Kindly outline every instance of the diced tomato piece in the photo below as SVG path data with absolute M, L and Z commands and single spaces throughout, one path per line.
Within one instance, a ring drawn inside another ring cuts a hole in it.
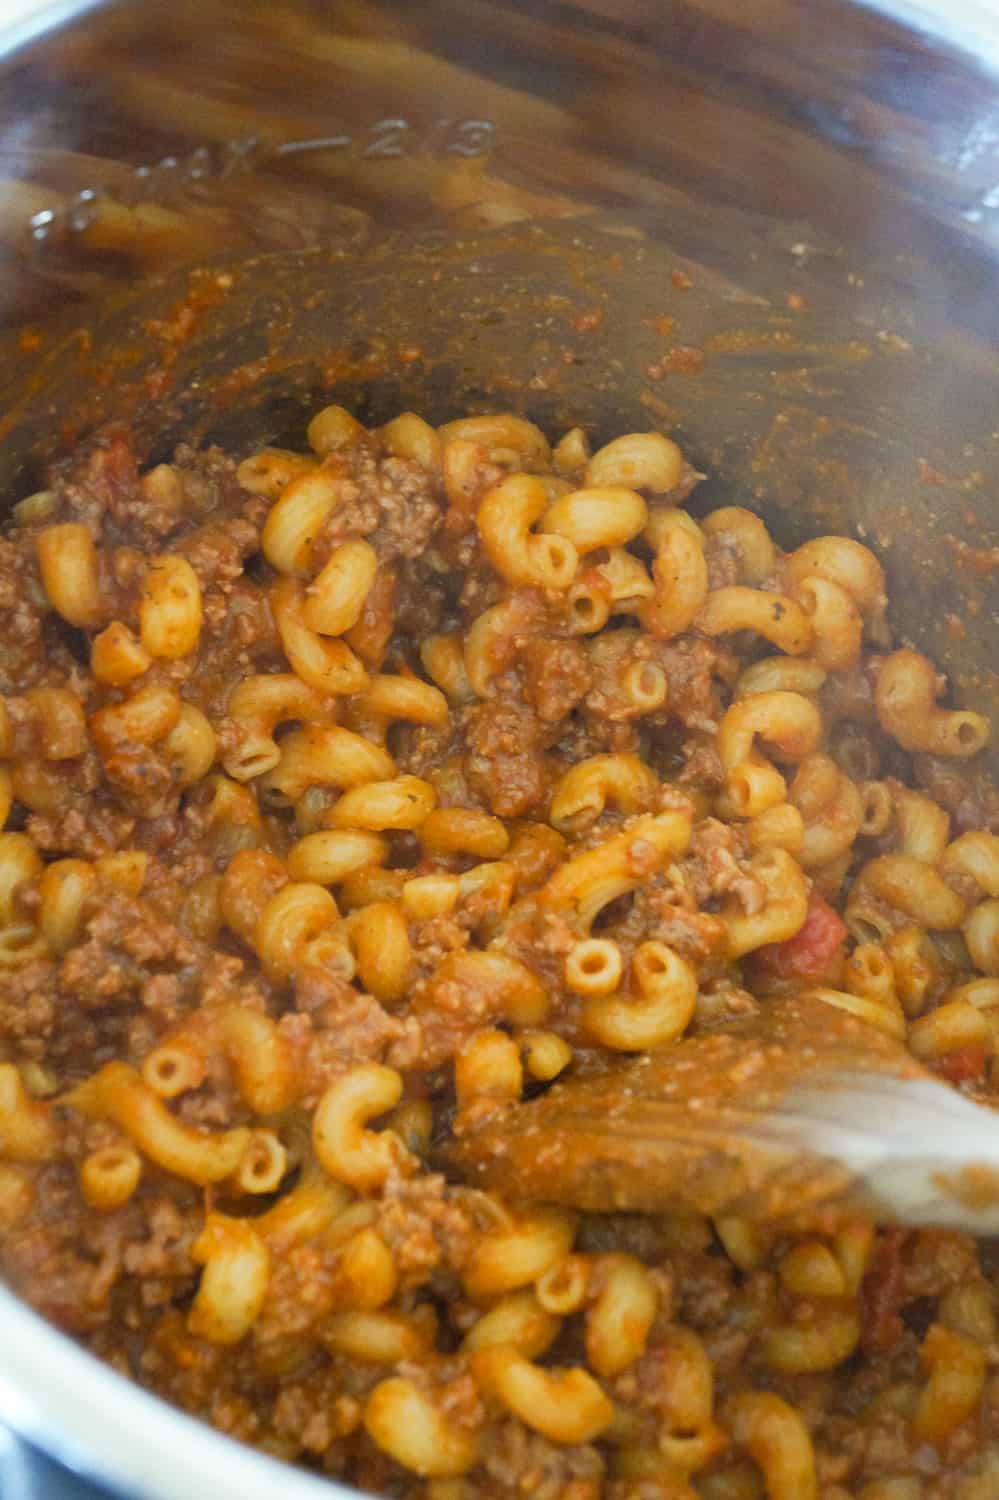
M 982 1046 L 969 1046 L 948 1054 L 937 1060 L 934 1065 L 935 1071 L 952 1083 L 957 1084 L 973 1080 L 981 1080 L 985 1074 L 987 1059 L 986 1049 Z
M 755 955 L 756 962 L 771 975 L 780 979 L 816 982 L 829 973 L 834 961 L 838 959 L 848 931 L 838 914 L 820 894 L 813 890 L 810 896 L 805 922 L 797 934 L 781 943 L 768 945 L 758 950 Z

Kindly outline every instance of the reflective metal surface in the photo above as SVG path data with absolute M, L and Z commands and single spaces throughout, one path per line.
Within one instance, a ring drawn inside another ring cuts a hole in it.
M 869 7 L 901 24 L 924 33 L 936 43 L 941 42 L 964 49 L 973 57 L 995 70 L 999 63 L 999 10 L 987 0 L 867 0 Z
M 152 1397 L 76 1347 L 1 1289 L 0 1312 L 4 1339 L 0 1370 L 0 1414 L 15 1432 L 59 1461 L 64 1471 L 35 1457 L 31 1449 L 0 1448 L 2 1500 L 91 1500 L 91 1495 L 122 1495 L 133 1500 L 272 1500 L 276 1492 L 285 1500 L 328 1500 L 345 1489 L 278 1463 L 225 1438 Z
M 999 635 L 995 501 L 999 470 L 997 331 L 999 327 L 999 101 L 996 27 L 973 3 L 951 7 L 943 39 L 918 4 L 853 5 L 845 0 L 506 0 L 393 0 L 120 0 L 53 32 L 0 39 L 0 482 L 10 502 L 39 485 L 46 463 L 102 421 L 127 419 L 148 456 L 163 455 L 182 433 L 233 445 L 299 436 L 305 407 L 338 398 L 376 419 L 405 403 L 437 416 L 513 405 L 550 427 L 570 417 L 601 433 L 657 425 L 673 433 L 712 480 L 697 493 L 708 507 L 736 498 L 765 510 L 783 543 L 817 529 L 845 529 L 874 543 L 886 561 L 903 628 L 947 665 L 965 698 L 995 708 Z M 82 1470 L 134 1496 L 250 1500 L 279 1486 L 289 1500 L 330 1493 L 330 1485 L 242 1450 L 121 1381 L 1 1294 L 0 1411 L 11 1424 Z
M 8 1428 L 0 1428 L 0 1495 L 5 1500 L 107 1500 L 112 1493 L 100 1480 L 92 1483 L 49 1457 L 38 1447 L 21 1438 Z

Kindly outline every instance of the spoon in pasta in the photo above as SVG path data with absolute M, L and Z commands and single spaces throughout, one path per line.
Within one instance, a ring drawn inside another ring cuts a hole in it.
M 476 1103 L 462 1110 L 444 1154 L 449 1165 L 514 1199 L 548 1201 L 589 1211 L 692 1212 L 769 1221 L 864 1210 L 883 1222 L 958 1228 L 977 1235 L 999 1234 L 999 1113 L 969 1100 L 922 1069 L 903 1048 L 866 1023 L 808 995 L 765 1002 L 756 1016 L 724 1033 L 704 1033 L 589 1076 L 572 1076 L 530 1102 Z

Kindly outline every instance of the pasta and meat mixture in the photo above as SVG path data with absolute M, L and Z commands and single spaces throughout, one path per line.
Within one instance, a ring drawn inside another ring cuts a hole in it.
M 690 501 L 701 478 L 668 436 L 631 432 L 594 451 L 579 427 L 555 443 L 520 416 L 471 416 L 437 428 L 409 412 L 372 431 L 334 405 L 308 424 L 309 453 L 270 448 L 242 460 L 188 449 L 141 474 L 125 432 L 104 432 L 17 507 L 0 555 L 0 1260 L 10 1286 L 122 1372 L 240 1440 L 375 1492 L 432 1500 L 993 1500 L 999 1492 L 999 1257 L 960 1233 L 876 1229 L 858 1216 L 772 1225 L 691 1216 L 580 1212 L 535 1201 L 528 1169 L 515 1201 L 461 1178 L 441 1148 L 478 1111 L 751 1015 L 781 995 L 804 992 L 889 1034 L 956 1087 L 994 1103 L 999 1081 L 999 797 L 969 760 L 989 738 L 983 717 L 945 706 L 945 684 L 925 657 L 891 640 L 881 565 L 857 540 L 822 535 L 786 555 L 751 510 Z

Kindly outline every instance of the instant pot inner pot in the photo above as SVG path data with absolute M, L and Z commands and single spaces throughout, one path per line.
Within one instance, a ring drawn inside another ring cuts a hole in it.
M 337 400 L 373 424 L 409 407 L 437 422 L 473 411 L 517 410 L 555 434 L 578 422 L 596 442 L 628 430 L 663 429 L 708 477 L 693 495 L 694 510 L 741 502 L 761 512 L 784 547 L 820 532 L 846 532 L 874 547 L 886 565 L 895 628 L 942 664 L 957 700 L 996 714 L 999 631 L 995 497 L 999 469 L 995 83 L 983 64 L 849 0 L 772 0 L 750 7 L 738 0 L 428 0 L 416 7 L 403 0 L 134 0 L 101 7 L 1 62 L 6 119 L 0 129 L 0 487 L 8 505 L 37 489 L 77 443 L 116 423 L 130 428 L 145 462 L 167 458 L 178 442 L 217 443 L 238 457 L 267 441 L 303 447 L 307 413 Z M 119 1414 L 91 1434 L 106 1477 L 132 1475 L 129 1493 L 258 1496 L 275 1485 L 260 1455 L 217 1449 L 213 1481 L 185 1481 L 222 1441 L 194 1428 L 164 1467 L 157 1416 L 136 1422 L 125 1392 Z M 93 1422 L 74 1372 L 52 1357 L 44 1330 L 4 1410 L 58 1452 L 86 1452 Z M 289 1491 L 310 1481 L 288 1470 Z

